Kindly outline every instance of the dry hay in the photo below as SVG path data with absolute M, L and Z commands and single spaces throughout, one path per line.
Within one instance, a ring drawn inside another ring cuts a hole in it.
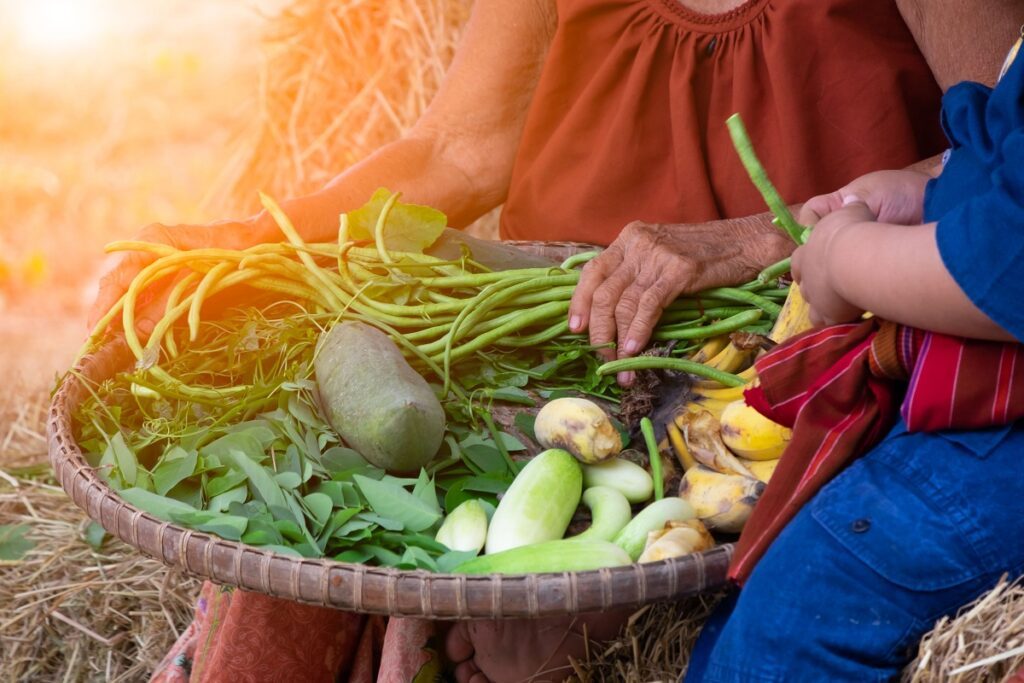
M 229 172 L 230 188 L 222 203 L 239 211 L 256 210 L 256 190 L 263 190 L 282 198 L 316 191 L 335 175 L 406 132 L 419 117 L 434 96 L 453 55 L 473 0 L 296 0 L 269 23 L 258 101 L 258 129 L 242 150 L 243 156 Z
M 981 683 L 1005 681 L 1024 665 L 1024 585 L 1019 581 L 1011 583 L 1003 579 L 994 589 L 960 611 L 954 619 L 942 618 L 922 641 L 916 659 L 904 670 L 903 683 L 947 682 L 952 683 L 976 682 Z
M 581 683 L 646 683 L 652 681 L 674 682 L 685 672 L 693 646 L 706 619 L 723 594 L 715 593 L 680 601 L 651 604 L 639 610 L 630 617 L 618 640 L 602 645 L 591 644 L 590 650 L 582 660 L 573 662 L 575 674 L 570 680 Z
M 198 583 L 138 554 L 134 549 L 108 537 L 96 551 L 82 537 L 89 520 L 49 478 L 42 424 L 48 399 L 44 392 L 28 396 L 13 391 L 0 413 L 0 525 L 28 525 L 28 537 L 36 546 L 19 562 L 0 566 L 0 681 L 144 681 L 188 621 Z

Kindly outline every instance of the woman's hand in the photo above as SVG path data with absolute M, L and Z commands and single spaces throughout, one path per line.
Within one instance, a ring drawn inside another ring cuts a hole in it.
M 227 221 L 202 225 L 189 225 L 169 226 L 154 224 L 144 227 L 131 240 L 136 241 L 164 244 L 180 250 L 214 247 L 229 249 L 243 249 L 259 242 L 261 232 L 256 228 L 257 218 L 240 222 Z M 89 313 L 88 323 L 90 332 L 97 323 L 121 298 L 140 271 L 155 260 L 155 256 L 147 252 L 124 252 L 116 255 L 113 265 L 101 278 L 97 297 Z M 148 336 L 156 322 L 163 317 L 165 304 L 173 281 L 168 280 L 156 283 L 142 292 L 137 302 L 136 330 L 144 336 Z
M 783 233 L 758 217 L 744 219 L 716 221 L 702 224 L 653 224 L 638 221 L 627 225 L 616 240 L 600 255 L 586 264 L 573 296 L 569 313 L 570 331 L 577 333 L 589 329 L 591 344 L 600 346 L 617 341 L 617 352 L 609 347 L 598 352 L 607 360 L 633 356 L 646 346 L 663 309 L 682 293 L 738 283 L 753 278 L 764 267 L 786 257 L 794 246 Z M 621 373 L 618 378 L 620 384 L 629 385 L 633 373 Z
M 844 246 L 836 248 L 840 241 L 839 235 L 845 231 L 856 230 L 857 225 L 875 221 L 876 217 L 867 204 L 854 194 L 848 194 L 839 208 L 832 210 L 816 224 L 807 243 L 795 251 L 792 257 L 792 273 L 804 298 L 810 306 L 810 320 L 816 325 L 841 323 L 857 319 L 865 312 L 844 298 L 836 286 L 837 260 L 852 257 L 844 249 L 856 248 L 856 240 L 843 239 Z
M 907 170 L 891 170 L 870 173 L 860 177 L 837 191 L 810 199 L 802 206 L 798 219 L 801 224 L 814 226 L 821 219 L 844 206 L 844 200 L 849 196 L 855 196 L 867 206 L 879 222 L 903 225 L 917 225 L 923 222 L 924 189 L 931 176 L 922 172 Z

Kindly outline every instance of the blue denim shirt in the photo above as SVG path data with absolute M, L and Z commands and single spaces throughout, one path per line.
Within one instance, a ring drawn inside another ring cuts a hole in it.
M 925 197 L 925 221 L 938 221 L 937 240 L 940 253 L 946 267 L 963 291 L 978 308 L 1019 340 L 1024 340 L 1024 170 L 1024 59 L 1016 59 L 994 89 L 966 81 L 949 89 L 943 100 L 942 124 L 951 144 L 951 150 L 941 176 L 928 184 Z

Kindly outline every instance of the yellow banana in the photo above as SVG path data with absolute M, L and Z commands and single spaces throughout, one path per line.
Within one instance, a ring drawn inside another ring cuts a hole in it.
M 729 335 L 725 334 L 714 337 L 706 341 L 704 345 L 693 354 L 689 359 L 695 362 L 702 363 L 707 363 L 712 359 L 719 355 L 729 344 Z
M 779 459 L 757 461 L 753 460 L 747 460 L 740 458 L 741 463 L 750 470 L 757 479 L 767 484 L 779 463 Z
M 667 434 L 673 450 L 675 451 L 677 458 L 685 471 L 694 466 L 696 462 L 685 444 L 685 440 L 679 427 L 674 422 L 670 422 L 665 425 Z
M 687 449 L 696 461 L 722 473 L 737 474 L 752 477 L 750 471 L 741 464 L 738 459 L 725 445 L 721 438 L 719 422 L 709 411 L 703 411 L 696 413 L 688 413 L 685 417 L 681 429 Z
M 718 530 L 729 533 L 737 533 L 741 531 L 753 508 L 765 487 L 764 483 L 753 478 L 734 474 L 724 474 L 699 464 L 686 471 L 680 486 L 679 496 L 688 502 L 693 508 L 698 518 L 702 520 L 709 529 Z
M 649 532 L 645 549 L 638 559 L 639 563 L 652 562 L 673 557 L 677 557 L 709 549 L 715 546 L 715 541 L 703 523 L 696 518 L 683 521 L 669 521 L 663 529 Z
M 769 336 L 771 340 L 779 343 L 812 328 L 809 316 L 809 306 L 801 293 L 797 284 L 793 283 L 790 287 L 788 296 Z
M 694 387 L 692 390 L 692 396 L 694 400 L 700 399 L 709 400 L 717 400 L 729 403 L 743 398 L 743 393 L 746 387 L 745 386 L 735 387 L 724 387 L 718 384 L 718 388 L 700 387 Z
M 742 349 L 730 342 L 723 350 L 704 364 L 710 367 L 726 372 L 735 373 L 747 367 L 755 354 L 756 349 Z
M 753 460 L 772 460 L 780 457 L 791 439 L 792 431 L 770 420 L 748 405 L 741 399 L 726 406 L 720 417 L 722 439 L 731 451 L 742 458 Z

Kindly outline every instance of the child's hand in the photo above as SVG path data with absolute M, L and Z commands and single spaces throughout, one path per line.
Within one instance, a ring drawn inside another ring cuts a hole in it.
M 815 325 L 840 323 L 855 320 L 863 314 L 863 310 L 845 300 L 837 290 L 832 274 L 836 260 L 851 256 L 842 250 L 856 248 L 856 240 L 844 239 L 844 248 L 836 248 L 841 232 L 855 229 L 858 224 L 875 221 L 877 217 L 860 198 L 852 194 L 847 196 L 842 206 L 829 212 L 813 229 L 807 244 L 797 249 L 792 256 L 792 273 L 810 307 L 810 319 Z
M 861 199 L 879 222 L 903 225 L 915 225 L 923 222 L 923 201 L 925 187 L 931 176 L 917 171 L 899 170 L 873 172 L 860 177 L 835 192 L 814 197 L 806 202 L 800 210 L 799 222 L 804 225 L 814 225 L 821 219 L 844 206 L 844 199 L 852 195 Z

